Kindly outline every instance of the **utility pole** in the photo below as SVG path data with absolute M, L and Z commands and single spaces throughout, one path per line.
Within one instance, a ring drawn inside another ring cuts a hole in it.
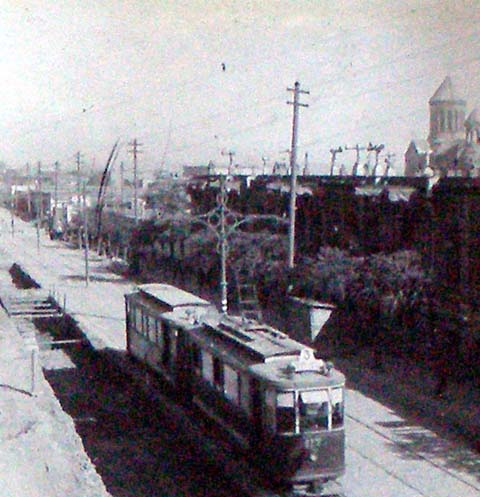
M 372 176 L 376 178 L 376 173 L 378 166 L 378 161 L 379 155 L 384 148 L 384 144 L 376 145 L 372 145 L 370 142 L 366 150 L 369 152 L 373 151 L 375 154 L 375 161 L 374 166 L 372 172 Z
M 226 264 L 227 254 L 227 242 L 225 218 L 225 210 L 227 198 L 227 194 L 225 182 L 226 178 L 222 175 L 220 179 L 220 224 L 219 228 L 220 248 L 221 270 L 221 279 L 220 283 L 221 291 L 221 310 L 223 314 L 226 314 L 228 310 L 228 288 Z
M 40 248 L 40 225 L 42 218 L 43 201 L 41 181 L 41 163 L 39 160 L 38 164 L 37 175 L 37 214 L 36 225 L 37 247 L 37 252 Z
M 388 177 L 389 172 L 393 165 L 395 154 L 390 152 L 386 155 L 385 162 L 385 166 L 384 177 Z
M 85 269 L 85 283 L 87 287 L 89 284 L 89 243 L 88 220 L 88 215 L 86 199 L 86 182 L 84 179 L 83 186 L 83 190 L 82 194 L 83 198 L 83 221 L 84 243 L 84 247 Z
M 291 174 L 290 195 L 289 246 L 288 259 L 288 264 L 290 268 L 294 268 L 295 246 L 295 228 L 296 194 L 296 154 L 298 126 L 298 111 L 299 107 L 308 107 L 308 104 L 299 103 L 299 98 L 300 94 L 309 94 L 309 91 L 301 90 L 300 88 L 300 84 L 297 80 L 294 85 L 294 88 L 287 88 L 287 91 L 292 92 L 294 95 L 293 102 L 287 100 L 287 104 L 293 105 L 293 111 L 292 134 L 290 156 L 290 170 Z
M 336 156 L 338 153 L 342 153 L 343 151 L 342 147 L 339 147 L 335 149 L 330 149 L 331 157 L 330 176 L 333 176 L 334 168 L 335 164 Z
M 356 152 L 356 158 L 355 163 L 352 170 L 352 176 L 356 176 L 358 171 L 358 168 L 360 160 L 360 151 L 366 150 L 366 148 L 364 147 L 360 147 L 358 143 L 353 147 L 351 147 L 345 146 L 344 150 L 355 150 Z
M 82 248 L 81 231 L 81 187 L 80 174 L 81 154 L 79 150 L 76 154 L 76 160 L 77 182 L 77 200 L 78 222 L 78 248 L 80 249 Z
M 304 176 L 309 175 L 309 165 L 308 161 L 309 157 L 308 152 L 305 152 L 304 159 L 304 165 L 303 174 Z
M 138 165 L 137 161 L 138 155 L 142 152 L 138 149 L 143 145 L 138 143 L 136 138 L 129 144 L 132 148 L 129 152 L 133 154 L 133 164 L 134 168 L 133 171 L 134 193 L 134 216 L 135 224 L 139 223 L 138 222 L 138 184 L 137 186 L 138 180 L 137 181 L 138 174 Z
M 262 170 L 262 175 L 265 175 L 266 173 L 266 167 L 268 158 L 264 156 L 262 156 L 263 167 Z
M 57 227 L 58 219 L 58 179 L 59 167 L 59 163 L 57 160 L 54 164 L 54 198 L 53 217 L 51 214 L 52 224 L 52 232 L 55 232 Z
M 230 156 L 229 157 L 228 175 L 231 175 L 233 166 L 233 157 L 235 156 L 235 152 L 233 151 L 223 152 L 222 150 L 221 154 L 225 156 L 226 155 Z
M 59 163 L 57 160 L 54 164 L 55 169 L 54 172 L 54 202 L 55 214 L 57 213 L 58 195 L 58 181 L 59 167 Z
M 124 200 L 124 164 L 123 160 L 120 164 L 120 212 L 123 212 Z
M 17 197 L 17 181 L 18 183 L 17 173 L 15 173 L 14 178 L 14 183 L 11 187 L 11 233 L 13 238 L 15 234 L 15 216 L 17 209 L 17 205 L 16 201 Z

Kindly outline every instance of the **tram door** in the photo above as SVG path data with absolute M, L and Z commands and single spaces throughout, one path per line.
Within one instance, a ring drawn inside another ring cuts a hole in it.
M 175 362 L 175 372 L 180 393 L 185 402 L 191 400 L 192 392 L 192 385 L 193 363 L 194 349 L 188 344 L 185 333 L 182 332 L 178 334 L 177 341 L 177 350 Z
M 250 386 L 251 410 L 253 421 L 253 430 L 254 443 L 260 446 L 263 436 L 263 421 L 262 392 L 260 386 L 260 382 L 255 379 L 250 379 Z
M 168 370 L 170 365 L 171 353 L 171 344 L 172 340 L 171 337 L 172 329 L 166 322 L 164 325 L 163 343 L 162 358 L 162 363 L 164 367 Z

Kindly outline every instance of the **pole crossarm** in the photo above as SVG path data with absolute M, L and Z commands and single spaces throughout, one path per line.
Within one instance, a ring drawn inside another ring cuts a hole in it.
M 217 207 L 208 212 L 208 213 L 191 217 L 190 223 L 198 222 L 208 229 L 220 239 L 223 237 L 227 239 L 241 226 L 250 222 L 263 221 L 272 221 L 284 225 L 288 225 L 288 220 L 275 215 L 243 215 L 229 209 L 225 209 L 224 218 L 224 234 L 222 235 L 221 209 Z

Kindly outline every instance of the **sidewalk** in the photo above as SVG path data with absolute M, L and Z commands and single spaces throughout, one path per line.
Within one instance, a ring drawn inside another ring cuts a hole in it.
M 400 412 L 408 418 L 413 418 L 430 426 L 450 438 L 461 439 L 480 454 L 480 388 L 471 382 L 460 384 L 451 380 L 443 397 L 435 397 L 436 378 L 432 371 L 419 365 L 411 364 L 399 358 L 384 358 L 384 364 L 381 370 L 371 367 L 372 360 L 368 353 L 364 351 L 346 358 L 338 358 L 333 361 L 346 374 L 351 386 Z
M 33 329 L 21 336 L 14 321 L 9 318 L 0 306 L 0 496 L 5 497 L 62 497 L 69 496 L 96 497 L 109 497 L 108 492 L 85 451 L 71 419 L 63 411 L 48 383 L 45 379 L 39 365 L 35 369 L 35 375 L 32 379 L 32 346 L 34 342 Z M 5 286 L 9 285 L 9 261 L 5 259 L 5 254 L 0 253 L 0 285 Z

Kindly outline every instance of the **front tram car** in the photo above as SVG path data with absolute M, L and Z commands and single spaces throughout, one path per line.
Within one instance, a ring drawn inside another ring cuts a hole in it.
M 335 480 L 344 473 L 344 376 L 322 360 L 315 358 L 313 350 L 289 338 L 286 334 L 269 326 L 239 317 L 220 316 L 217 320 L 205 322 L 203 326 L 192 330 L 188 337 L 192 360 L 193 401 L 223 425 L 248 451 L 250 455 L 275 482 L 320 493 L 326 483 Z
M 344 376 L 322 360 L 315 357 L 314 350 L 295 341 L 279 330 L 252 320 L 219 314 L 211 303 L 167 284 L 140 285 L 136 291 L 126 296 L 127 326 L 127 347 L 129 354 L 161 374 L 174 385 L 183 399 L 193 403 L 225 429 L 259 467 L 266 477 L 276 483 L 319 494 L 326 483 L 335 480 L 344 473 Z

